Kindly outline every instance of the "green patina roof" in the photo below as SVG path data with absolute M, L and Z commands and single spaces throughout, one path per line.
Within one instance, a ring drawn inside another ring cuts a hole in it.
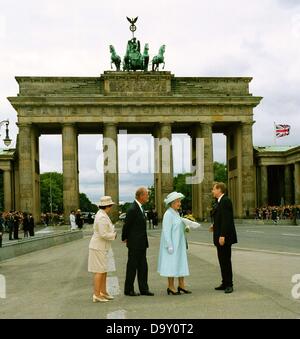
M 275 146 L 254 146 L 254 149 L 259 152 L 285 152 L 298 147 L 299 146 L 279 146 L 273 145 Z

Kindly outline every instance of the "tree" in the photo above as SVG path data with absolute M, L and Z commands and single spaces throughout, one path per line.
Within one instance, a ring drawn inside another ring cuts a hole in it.
M 214 162 L 214 180 L 218 182 L 224 182 L 226 185 L 228 178 L 227 166 L 225 164 L 217 162 Z
M 63 212 L 63 177 L 62 173 L 52 172 L 40 174 L 41 205 L 41 208 L 43 213 L 51 212 L 51 201 L 52 203 L 52 211 L 55 212 L 59 212 L 59 213 Z M 98 212 L 98 207 L 90 201 L 88 197 L 84 193 L 80 193 L 79 200 L 80 198 L 80 204 L 79 208 L 83 211 L 92 212 Z
M 185 199 L 182 200 L 182 210 L 191 210 L 192 208 L 192 187 L 190 184 L 186 184 L 186 178 L 191 175 L 188 173 L 184 173 L 186 174 L 178 174 L 174 179 L 174 190 L 181 193 L 185 196 Z
M 40 182 L 41 204 L 41 208 L 42 212 L 46 213 L 47 212 L 51 212 L 51 201 L 52 203 L 52 211 L 59 212 L 63 212 L 63 176 L 61 173 L 53 172 L 47 172 L 49 173 L 44 173 L 40 175 Z
M 92 212 L 96 213 L 98 210 L 98 209 L 97 205 L 93 204 L 89 199 L 85 193 L 80 193 L 80 207 L 81 211 Z

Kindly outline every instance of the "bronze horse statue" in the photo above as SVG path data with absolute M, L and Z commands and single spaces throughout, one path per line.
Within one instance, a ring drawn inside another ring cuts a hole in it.
M 159 70 L 159 66 L 162 62 L 163 64 L 163 70 L 165 66 L 164 57 L 165 49 L 165 45 L 162 45 L 159 50 L 159 54 L 153 57 L 152 62 L 152 71 L 157 71 Z
M 115 50 L 113 46 L 114 45 L 110 45 L 111 61 L 111 68 L 113 68 L 112 65 L 114 64 L 116 68 L 116 71 L 120 71 L 121 59 L 119 55 L 117 55 Z

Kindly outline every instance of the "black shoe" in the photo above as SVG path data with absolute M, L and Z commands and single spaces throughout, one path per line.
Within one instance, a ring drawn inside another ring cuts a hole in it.
M 132 291 L 128 293 L 125 292 L 124 294 L 127 296 L 140 296 L 140 294 L 133 291 Z
M 224 292 L 226 288 L 225 287 L 222 283 L 220 286 L 216 287 L 215 286 L 215 290 L 219 291 L 223 291 L 224 289 Z
M 153 293 L 149 291 L 145 292 L 141 292 L 141 295 L 148 296 L 154 296 L 154 293 Z
M 191 294 L 192 292 L 188 290 L 184 289 L 180 287 L 178 287 L 178 293 L 182 292 L 181 291 L 185 294 Z
M 224 292 L 227 294 L 234 292 L 233 291 L 233 287 L 226 287 Z
M 167 290 L 167 294 L 170 295 L 170 294 L 173 295 L 180 295 L 180 292 L 175 292 L 168 288 Z

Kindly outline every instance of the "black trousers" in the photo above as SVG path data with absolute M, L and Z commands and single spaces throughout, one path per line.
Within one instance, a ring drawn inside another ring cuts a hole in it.
M 218 258 L 220 266 L 222 278 L 222 285 L 226 287 L 232 287 L 233 285 L 233 275 L 232 271 L 231 254 L 231 245 L 226 245 L 226 244 L 223 246 L 217 246 L 217 250 Z
M 136 275 L 137 274 L 139 289 L 142 294 L 149 291 L 148 282 L 148 266 L 146 256 L 146 249 L 128 249 L 128 258 L 125 284 L 124 293 L 127 294 L 134 291 L 134 283 Z

